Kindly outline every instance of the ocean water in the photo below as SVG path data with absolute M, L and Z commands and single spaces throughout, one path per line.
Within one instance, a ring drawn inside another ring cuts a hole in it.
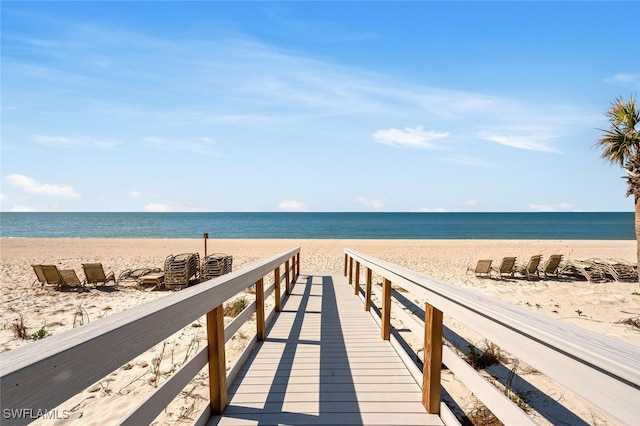
M 87 213 L 25 213 L 1 212 L 0 217 L 0 236 L 18 238 L 201 238 L 206 231 L 210 238 L 267 239 L 285 238 L 290 239 L 558 239 L 635 240 L 634 212 L 527 213 Z

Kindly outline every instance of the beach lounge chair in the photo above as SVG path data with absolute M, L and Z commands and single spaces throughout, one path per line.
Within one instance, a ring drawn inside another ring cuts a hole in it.
M 124 271 L 119 275 L 118 280 L 119 283 L 123 281 L 128 280 L 137 281 L 141 277 L 152 272 L 155 273 L 161 272 L 161 268 L 139 268 L 134 270 L 128 269 Z
M 526 265 L 522 264 L 515 264 L 514 271 L 524 276 L 526 276 L 527 280 L 531 280 L 535 274 L 539 279 L 539 266 L 543 255 L 533 255 L 529 261 Z
M 513 278 L 515 270 L 516 257 L 504 257 L 501 262 L 500 266 L 497 268 L 492 266 L 492 271 L 495 271 L 500 279 L 504 275 L 509 275 Z
M 198 253 L 185 253 L 174 256 L 172 254 L 165 259 L 164 270 L 164 284 L 167 289 L 178 289 L 186 287 L 193 278 L 196 282 L 198 279 L 200 265 Z
M 56 286 L 58 290 L 62 289 L 64 287 L 75 287 L 80 288 L 84 286 L 74 270 L 60 270 L 54 265 L 40 265 L 41 267 L 47 283 Z
M 637 264 L 629 262 L 629 261 L 621 259 L 614 258 L 610 260 L 616 263 L 618 267 L 625 271 L 621 274 L 624 276 L 621 280 L 633 282 L 638 281 L 638 271 Z
M 41 287 L 42 287 L 47 283 L 46 278 L 42 269 L 42 265 L 31 265 L 37 277 L 32 284 L 32 286 L 36 284 L 36 283 L 40 283 Z
M 84 271 L 85 277 L 85 283 L 94 284 L 94 287 L 97 287 L 98 283 L 102 283 L 103 286 L 107 284 L 109 281 L 113 281 L 115 286 L 117 284 L 114 272 L 110 272 L 106 274 L 101 263 L 83 263 L 82 266 Z
M 473 270 L 473 271 L 477 277 L 478 277 L 482 275 L 486 275 L 490 277 L 492 260 L 490 259 L 480 259 L 482 260 L 478 260 L 478 262 L 475 268 L 476 269 L 473 269 L 469 267 L 467 269 L 467 274 L 469 270 Z
M 553 275 L 558 276 L 558 269 L 560 264 L 562 260 L 562 254 L 552 254 L 547 260 L 542 267 L 542 271 L 547 278 L 549 275 Z
M 200 272 L 200 280 L 208 280 L 228 273 L 232 271 L 232 257 L 222 253 L 215 253 L 205 257 L 202 261 Z
M 608 276 L 618 282 L 635 282 L 638 280 L 637 271 L 631 264 L 625 261 L 610 259 L 593 258 L 588 260 L 596 265 Z
M 602 268 L 592 261 L 588 260 L 564 260 L 559 267 L 559 274 L 570 277 L 582 277 L 588 281 L 594 283 L 601 283 L 607 281 L 606 275 Z

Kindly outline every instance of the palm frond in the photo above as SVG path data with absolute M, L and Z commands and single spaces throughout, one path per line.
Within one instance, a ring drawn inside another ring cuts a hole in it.
M 613 101 L 606 115 L 611 125 L 610 130 L 602 130 L 603 136 L 593 145 L 602 149 L 601 156 L 607 161 L 619 165 L 627 170 L 626 178 L 628 185 L 627 196 L 632 195 L 640 198 L 640 130 L 636 128 L 640 123 L 640 114 L 633 94 L 627 102 L 620 97 Z

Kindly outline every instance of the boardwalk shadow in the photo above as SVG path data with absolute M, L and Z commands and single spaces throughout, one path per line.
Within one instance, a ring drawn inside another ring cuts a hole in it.
M 209 424 L 233 424 L 235 420 L 242 422 L 255 422 L 261 424 L 363 424 L 359 409 L 354 382 L 349 365 L 347 350 L 343 335 L 343 326 L 339 315 L 333 280 L 330 276 L 307 276 L 305 282 L 300 281 L 294 287 L 281 315 L 287 314 L 292 317 L 288 335 L 282 335 L 282 329 L 272 337 L 273 325 L 269 328 L 267 337 L 257 348 L 230 389 L 230 403 L 221 419 L 219 415 L 212 418 Z M 248 376 L 247 372 L 255 362 L 260 350 L 274 343 L 282 348 L 264 401 L 255 400 L 251 403 L 235 402 L 234 398 L 241 384 Z M 310 371 L 308 375 L 300 371 L 300 359 Z M 310 372 L 317 369 L 318 380 Z
M 579 426 L 588 426 L 586 422 L 544 391 L 540 389 L 520 375 L 511 371 L 508 367 L 498 362 L 486 369 L 490 375 L 503 386 L 509 386 L 512 390 L 526 399 L 526 403 L 543 417 L 555 424 L 565 424 Z M 448 327 L 443 326 L 443 338 L 457 348 L 463 352 L 467 352 L 470 347 L 475 345 L 471 342 Z M 393 295 L 403 306 L 411 306 L 412 312 L 420 318 L 424 318 L 424 310 L 415 305 L 400 292 L 394 290 Z M 401 334 L 395 333 L 396 338 L 401 341 L 402 345 L 410 354 L 414 352 Z M 422 370 L 422 361 L 417 356 L 413 359 Z M 453 407 L 457 412 L 461 413 L 460 407 Z

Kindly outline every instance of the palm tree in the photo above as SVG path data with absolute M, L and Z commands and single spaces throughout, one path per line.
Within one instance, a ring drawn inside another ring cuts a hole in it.
M 627 103 L 620 97 L 613 102 L 606 114 L 611 126 L 609 130 L 603 130 L 604 136 L 595 143 L 596 147 L 602 148 L 601 157 L 607 161 L 625 168 L 627 172 L 626 176 L 628 187 L 626 196 L 634 195 L 635 217 L 635 228 L 637 243 L 637 260 L 640 265 L 640 129 L 638 129 L 640 121 L 640 114 L 634 97 L 632 94 Z

